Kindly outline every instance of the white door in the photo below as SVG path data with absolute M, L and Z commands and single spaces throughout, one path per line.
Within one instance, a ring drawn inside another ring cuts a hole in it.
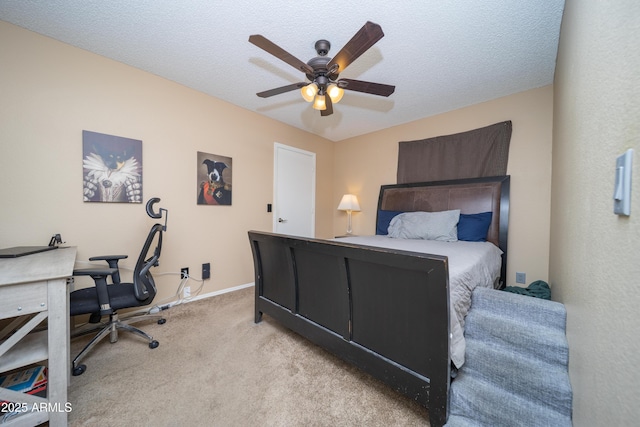
M 315 169 L 316 157 L 315 153 L 275 143 L 274 148 L 274 191 L 273 228 L 274 232 L 305 237 L 315 237 Z

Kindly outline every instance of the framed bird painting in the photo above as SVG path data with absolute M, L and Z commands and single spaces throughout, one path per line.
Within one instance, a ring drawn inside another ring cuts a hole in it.
M 99 133 L 83 130 L 82 136 L 83 140 L 83 200 L 87 202 L 142 203 L 142 141 L 133 139 Z
M 232 205 L 232 158 L 197 151 L 197 205 Z

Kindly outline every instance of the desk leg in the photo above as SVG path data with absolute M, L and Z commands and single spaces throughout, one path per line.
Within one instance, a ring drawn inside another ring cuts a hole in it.
M 70 343 L 69 330 L 69 300 L 66 279 L 48 280 L 48 310 L 49 314 L 48 325 L 48 350 L 49 354 L 48 365 L 48 394 L 50 427 L 67 426 L 67 412 L 71 409 L 67 403 L 67 388 L 70 369 L 69 352 Z

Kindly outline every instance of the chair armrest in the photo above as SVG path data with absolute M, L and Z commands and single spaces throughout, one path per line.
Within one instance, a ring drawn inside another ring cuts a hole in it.
M 114 268 L 117 270 L 115 273 L 111 274 L 113 283 L 115 284 L 119 284 L 121 280 L 118 268 L 118 262 L 120 259 L 124 259 L 128 258 L 128 255 L 105 255 L 101 256 L 96 256 L 88 258 L 91 261 L 106 261 L 110 268 Z
M 113 278 L 113 275 L 118 273 L 118 268 L 85 268 L 83 269 L 78 269 L 73 271 L 73 276 L 91 276 L 95 283 L 100 309 L 100 315 L 109 315 L 113 313 L 110 305 L 106 278 L 111 275 Z
M 89 268 L 77 269 L 73 270 L 73 276 L 104 276 L 105 278 L 117 272 L 118 268 L 96 267 L 94 268 Z
M 98 261 L 102 260 L 106 261 L 111 260 L 115 260 L 124 259 L 128 258 L 128 255 L 104 255 L 102 256 L 98 256 L 90 257 L 89 260 L 92 261 Z

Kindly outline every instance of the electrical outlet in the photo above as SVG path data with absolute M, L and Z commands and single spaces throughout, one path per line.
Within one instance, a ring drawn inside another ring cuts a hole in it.
M 202 279 L 205 280 L 210 278 L 210 263 L 203 263 L 202 266 Z
M 516 272 L 516 283 L 522 284 L 526 284 L 526 273 L 520 272 Z
M 185 268 L 181 268 L 181 279 L 186 279 L 189 275 L 189 268 L 187 267 L 183 267 Z
M 190 287 L 188 286 L 187 286 L 183 288 L 183 294 L 184 298 L 189 298 L 191 295 Z

